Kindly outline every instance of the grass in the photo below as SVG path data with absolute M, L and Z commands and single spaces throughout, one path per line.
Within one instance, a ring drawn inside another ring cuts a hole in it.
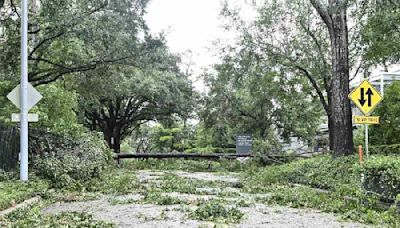
M 398 213 L 394 206 L 388 210 L 381 207 L 376 196 L 365 194 L 361 187 L 361 180 L 359 171 L 360 167 L 355 156 L 352 156 L 333 159 L 329 156 L 320 156 L 310 159 L 297 161 L 282 165 L 271 166 L 245 172 L 242 176 L 243 190 L 250 193 L 268 193 L 268 196 L 258 198 L 257 201 L 268 204 L 276 204 L 285 205 L 297 208 L 314 208 L 326 212 L 335 213 L 344 219 L 348 219 L 365 223 L 369 223 L 382 226 L 400 227 L 400 218 Z M 292 186 L 294 182 L 302 185 Z
M 177 197 L 170 196 L 166 195 L 161 194 L 163 193 L 152 191 L 148 192 L 146 192 L 144 196 L 143 202 L 148 204 L 167 205 L 184 204 L 188 204 L 188 202 L 184 200 Z
M 254 200 L 242 200 L 235 202 L 226 201 L 230 197 L 238 197 L 239 193 L 228 191 L 224 188 L 230 187 L 248 193 L 266 193 L 265 196 L 259 196 L 255 201 L 259 203 L 285 205 L 297 208 L 314 208 L 326 212 L 335 213 L 342 218 L 381 226 L 400 227 L 400 215 L 394 206 L 388 209 L 381 208 L 376 197 L 363 193 L 360 177 L 360 167 L 355 156 L 333 159 L 329 156 L 319 156 L 309 159 L 295 161 L 287 164 L 258 167 L 253 165 L 236 167 L 242 171 L 239 183 L 219 181 L 210 181 L 178 176 L 172 173 L 167 173 L 155 181 L 149 181 L 147 185 L 142 185 L 134 173 L 136 169 L 146 169 L 150 168 L 171 170 L 176 169 L 195 171 L 208 171 L 208 162 L 158 161 L 137 161 L 123 165 L 120 169 L 111 167 L 105 171 L 101 177 L 82 183 L 82 192 L 73 192 L 66 190 L 58 190 L 50 197 L 54 201 L 78 201 L 95 198 L 104 194 L 119 195 L 134 193 L 142 193 L 145 197 L 140 200 L 128 199 L 122 200 L 110 199 L 110 204 L 122 204 L 139 203 L 163 205 L 180 205 L 186 207 L 193 202 L 162 194 L 172 192 L 194 194 L 207 194 L 207 191 L 199 191 L 200 188 L 220 189 L 223 191 L 214 191 L 218 198 L 207 201 L 196 201 L 197 209 L 184 209 L 190 218 L 221 223 L 237 223 L 245 216 L 237 207 L 248 207 L 254 205 Z M 26 184 L 13 180 L 4 179 L 0 184 L 0 208 L 6 208 L 31 196 L 45 192 L 48 187 L 47 182 L 36 179 Z M 63 214 L 59 216 L 47 216 L 27 210 L 25 219 L 20 215 L 21 221 L 13 220 L 14 215 L 1 222 L 0 227 L 4 222 L 20 227 L 30 227 L 26 224 L 44 226 L 58 222 L 66 221 L 72 224 L 96 224 L 87 214 Z M 227 167 L 235 167 L 235 162 L 230 166 L 226 164 L 216 164 L 212 161 L 213 171 L 220 172 L 233 171 L 226 168 Z M 100 228 L 104 225 L 100 223 Z
M 160 170 L 164 171 L 169 170 L 180 170 L 194 172 L 234 172 L 241 171 L 249 169 L 251 167 L 255 167 L 259 166 L 258 162 L 254 160 L 243 163 L 239 161 L 235 160 L 230 160 L 222 159 L 218 161 L 193 160 L 171 159 L 147 159 L 145 160 L 122 160 L 122 167 L 129 169 L 140 170 L 145 170 L 149 169 L 154 170 Z
M 189 214 L 189 218 L 207 221 L 219 222 L 224 223 L 237 223 L 244 217 L 244 213 L 235 207 L 226 206 L 226 202 L 222 200 L 218 199 L 213 199 L 200 204 L 199 207 Z
M 116 227 L 113 224 L 101 221 L 95 221 L 91 215 L 86 213 L 75 212 L 63 213 L 55 215 L 44 215 L 41 211 L 43 206 L 41 203 L 30 208 L 21 209 L 14 212 L 4 218 L 0 218 L 0 227 L 17 227 L 21 228 L 42 227 L 64 227 L 75 228 L 90 227 L 103 228 Z
M 246 191 L 253 192 L 260 192 L 264 188 L 266 188 L 272 184 L 289 184 L 294 183 L 301 184 L 317 188 L 338 192 L 352 196 L 359 195 L 361 183 L 360 174 L 356 171 L 359 167 L 357 158 L 354 156 L 344 157 L 336 159 L 331 159 L 330 155 L 324 155 L 308 159 L 300 160 L 281 165 L 274 165 L 246 171 L 242 175 L 242 181 L 244 184 Z
M 150 184 L 153 189 L 158 189 L 164 192 L 175 192 L 193 194 L 201 194 L 203 193 L 196 190 L 203 187 L 216 188 L 235 187 L 237 184 L 229 182 L 217 181 L 210 181 L 200 180 L 192 178 L 180 177 L 176 175 L 172 174 L 167 174 L 162 177 L 160 182 L 154 182 Z
M 44 193 L 48 188 L 47 182 L 40 180 L 36 178 L 32 178 L 28 183 L 24 183 L 19 181 L 15 179 L 5 180 L 0 182 L 0 210 L 2 210 L 12 206 L 32 197 Z
M 97 192 L 105 194 L 116 194 L 120 195 L 135 192 L 141 189 L 141 186 L 137 177 L 136 176 L 134 171 L 125 169 L 108 168 L 100 178 L 96 178 L 87 183 L 86 184 L 85 190 L 91 192 Z

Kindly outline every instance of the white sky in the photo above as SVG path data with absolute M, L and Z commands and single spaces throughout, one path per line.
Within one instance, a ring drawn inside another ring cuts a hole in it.
M 192 54 L 187 54 L 188 58 L 183 59 L 184 63 L 192 62 L 192 68 L 193 74 L 192 78 L 195 88 L 200 91 L 204 90 L 203 82 L 197 77 L 203 72 L 203 68 L 219 61 L 215 55 L 216 53 L 212 46 L 213 41 L 220 40 L 225 43 L 229 43 L 233 42 L 234 34 L 224 31 L 221 27 L 223 21 L 219 15 L 222 4 L 220 0 L 151 0 L 147 9 L 147 14 L 145 17 L 149 27 L 153 33 L 164 32 L 167 36 L 168 45 L 173 53 L 184 53 L 190 50 Z M 229 4 L 239 5 L 243 5 L 247 0 L 228 0 Z M 252 12 L 246 12 L 246 16 L 252 14 Z

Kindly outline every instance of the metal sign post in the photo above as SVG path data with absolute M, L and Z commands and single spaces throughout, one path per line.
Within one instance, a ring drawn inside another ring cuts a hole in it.
M 11 120 L 14 122 L 20 121 L 20 181 L 28 181 L 28 122 L 38 122 L 38 114 L 28 114 L 29 110 L 42 99 L 42 95 L 28 82 L 28 0 L 21 0 L 21 7 L 22 11 L 21 16 L 21 76 L 20 85 L 16 86 L 7 96 L 7 97 L 16 107 L 20 109 L 20 114 L 12 114 Z
M 349 94 L 349 99 L 353 101 L 354 103 L 365 116 L 353 116 L 353 122 L 357 124 L 365 124 L 365 147 L 366 157 L 370 156 L 369 155 L 368 136 L 368 124 L 379 124 L 379 117 L 375 116 L 368 116 L 381 101 L 382 101 L 383 97 L 376 89 L 372 84 L 365 80 L 356 88 Z
M 365 127 L 365 147 L 366 157 L 370 156 L 369 155 L 368 142 L 369 144 L 368 139 L 368 124 L 366 124 Z
M 28 31 L 28 0 L 21 0 L 21 7 L 22 11 L 21 16 L 21 88 L 20 93 L 21 105 L 20 112 L 21 110 L 20 125 L 20 181 L 28 181 L 28 110 L 27 106 L 28 90 Z

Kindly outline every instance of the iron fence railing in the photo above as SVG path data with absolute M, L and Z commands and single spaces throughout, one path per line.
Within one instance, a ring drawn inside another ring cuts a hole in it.
M 0 123 L 0 169 L 7 171 L 11 170 L 16 169 L 18 161 L 19 149 L 19 134 L 18 129 L 17 127 L 7 126 L 6 124 Z

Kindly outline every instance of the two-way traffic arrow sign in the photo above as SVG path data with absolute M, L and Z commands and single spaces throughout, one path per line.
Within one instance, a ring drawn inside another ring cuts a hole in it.
M 360 111 L 366 115 L 367 115 L 373 111 L 373 110 L 382 100 L 383 99 L 379 92 L 374 88 L 374 86 L 367 81 L 365 80 L 355 89 L 349 94 L 349 98 L 353 101 L 360 110 Z

